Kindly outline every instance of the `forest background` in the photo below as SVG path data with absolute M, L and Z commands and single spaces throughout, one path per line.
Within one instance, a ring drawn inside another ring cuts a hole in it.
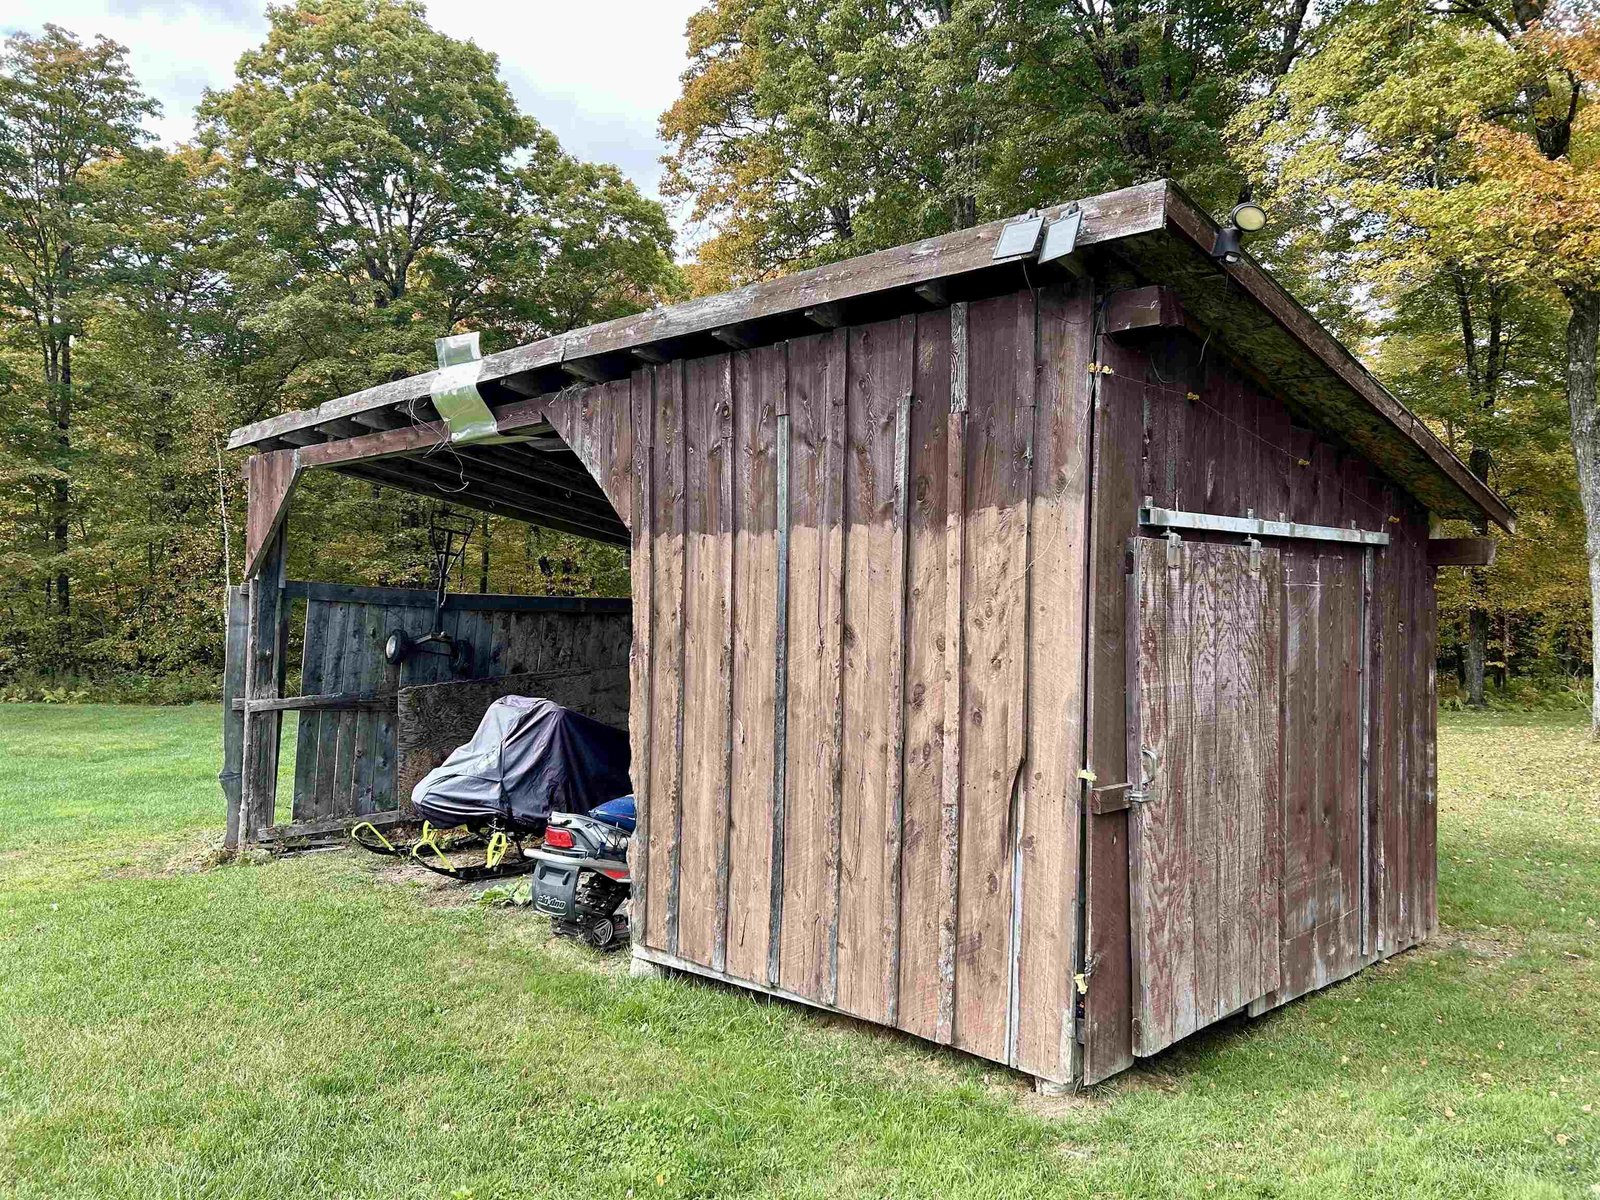
M 224 586 L 241 581 L 242 458 L 223 449 L 230 428 L 433 367 L 435 337 L 477 329 L 488 352 L 577 326 L 1132 183 L 1170 176 L 1219 216 L 1250 186 L 1273 219 L 1249 248 L 1520 514 L 1491 568 L 1441 574 L 1440 694 L 1445 705 L 1591 706 L 1600 540 L 1600 456 L 1595 367 L 1600 318 L 1600 14 L 1590 0 L 712 0 L 691 18 L 681 94 L 659 120 L 668 152 L 663 192 L 693 244 L 680 244 L 669 212 L 611 166 L 580 161 L 514 99 L 491 52 L 433 29 L 415 0 L 304 0 L 267 9 L 267 40 L 239 58 L 232 87 L 205 94 L 191 143 L 157 147 L 142 126 L 153 107 L 119 46 L 87 29 L 12 36 L 0 54 L 0 699 L 192 699 L 216 694 L 223 655 Z M 289 572 L 299 578 L 427 587 L 429 500 L 314 476 L 297 504 Z M 624 552 L 485 516 L 452 585 L 466 591 L 626 595 Z

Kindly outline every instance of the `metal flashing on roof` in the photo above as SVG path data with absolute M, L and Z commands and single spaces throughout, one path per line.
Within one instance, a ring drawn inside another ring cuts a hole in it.
M 448 427 L 451 444 L 470 444 L 521 440 L 499 434 L 497 420 L 480 393 L 477 384 L 481 368 L 480 335 L 477 331 L 438 338 L 435 342 L 438 366 L 432 380 L 431 396 L 436 410 Z

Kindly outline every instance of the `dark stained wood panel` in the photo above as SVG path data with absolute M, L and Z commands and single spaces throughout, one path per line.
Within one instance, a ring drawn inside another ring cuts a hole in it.
M 1138 744 L 1129 740 L 1127 671 L 1128 539 L 1134 535 L 1147 464 L 1143 460 L 1146 414 L 1169 389 L 1149 388 L 1142 381 L 1146 361 L 1131 348 L 1098 336 L 1095 353 L 1093 459 L 1090 544 L 1089 641 L 1086 690 L 1086 770 L 1096 778 L 1091 787 L 1126 780 L 1138 767 Z M 1131 1021 L 1132 1003 L 1129 898 L 1128 812 L 1112 811 L 1085 816 L 1084 879 L 1084 951 L 1079 971 L 1084 977 L 1081 1078 L 1092 1085 L 1124 1069 L 1133 1062 Z M 1148 430 L 1152 438 L 1165 436 L 1159 423 Z
M 843 497 L 842 724 L 840 810 L 841 833 L 838 877 L 835 1004 L 869 1019 L 887 1022 L 894 995 L 884 986 L 892 968 L 899 921 L 902 707 L 906 523 L 901 476 L 909 449 L 915 318 L 908 317 L 849 330 Z
M 1078 941 L 1079 799 L 1082 784 L 1077 775 L 1084 735 L 1090 392 L 1087 365 L 1093 348 L 1093 285 L 1085 281 L 1044 289 L 1038 295 L 1038 391 L 1036 396 L 1028 566 L 1027 722 L 1023 806 L 1016 856 L 1014 998 L 1013 1065 L 1044 1078 L 1069 1081 L 1073 1066 L 1076 989 L 1073 982 Z
M 1263 966 L 1262 940 L 1275 940 L 1276 898 L 1262 886 L 1262 862 L 1270 858 L 1271 777 L 1277 770 L 1275 670 L 1266 657 L 1276 651 L 1278 552 L 1210 543 L 1185 543 L 1172 563 L 1164 540 L 1139 538 L 1136 548 L 1138 740 L 1149 755 L 1154 783 L 1130 813 L 1135 1052 L 1145 1056 L 1245 1006 L 1271 989 L 1276 973 Z
M 602 489 L 620 521 L 631 528 L 634 499 L 632 442 L 633 438 L 632 379 L 622 379 L 586 388 L 573 389 L 546 399 L 544 415 Z
M 902 797 L 901 879 L 897 1023 L 907 1031 L 932 1040 L 938 1033 L 941 989 L 939 973 L 941 933 L 947 898 L 941 873 L 942 851 L 941 821 L 944 799 L 945 712 L 946 540 L 951 370 L 949 309 L 917 317 L 914 395 L 911 417 L 906 606 L 905 617 L 904 752 Z
M 1022 293 L 970 305 L 969 313 L 970 365 L 965 468 L 965 543 L 962 586 L 961 800 L 954 1040 L 963 1049 L 1002 1061 L 1006 1058 L 1012 928 L 1012 875 L 1024 761 L 1028 519 L 1030 510 L 1035 341 L 1033 295 Z
M 776 735 L 778 599 L 778 411 L 787 386 L 787 352 L 779 345 L 734 355 L 733 540 L 733 617 L 731 802 L 728 853 L 729 876 L 724 969 L 736 978 L 765 983 L 770 931 Z
M 685 363 L 686 534 L 683 546 L 684 602 L 680 617 L 684 633 L 682 776 L 676 954 L 711 966 L 719 928 L 719 906 L 725 916 L 722 883 L 726 878 L 723 850 L 728 821 L 729 744 L 732 662 L 732 442 L 733 420 L 732 363 L 726 354 Z
M 684 645 L 686 480 L 684 375 L 682 363 L 656 368 L 653 416 L 652 476 L 654 496 L 652 516 L 650 642 L 651 667 L 649 792 L 647 842 L 649 849 L 645 936 L 652 944 L 677 952 L 677 900 L 682 788 Z
M 831 1003 L 833 937 L 837 929 L 838 813 L 840 777 L 840 706 L 843 552 L 842 502 L 843 498 L 847 334 L 840 331 L 797 340 L 789 346 L 790 480 L 788 663 L 784 861 L 779 983 L 798 995 Z
M 631 917 L 636 939 L 650 929 L 649 897 L 660 888 L 652 886 L 654 800 L 653 757 L 655 686 L 655 662 L 653 632 L 656 609 L 654 586 L 655 533 L 657 526 L 654 471 L 656 373 L 650 368 L 635 370 L 630 379 L 633 436 L 632 453 L 633 521 L 631 527 L 630 582 L 633 616 L 632 638 L 629 655 L 630 679 L 629 731 L 630 737 L 631 779 L 635 789 L 636 829 L 629 847 L 630 876 L 632 880 Z

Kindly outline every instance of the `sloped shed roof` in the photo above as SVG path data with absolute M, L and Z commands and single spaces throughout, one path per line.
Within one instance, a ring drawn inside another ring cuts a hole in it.
M 1248 259 L 1229 266 L 1210 257 L 1217 225 L 1174 184 L 1159 181 L 1084 199 L 1078 250 L 1071 260 L 1039 265 L 1030 254 L 996 262 L 993 250 L 1006 221 L 998 221 L 718 294 L 586 327 L 491 355 L 480 362 L 477 387 L 493 410 L 585 382 L 622 378 L 642 362 L 659 362 L 768 343 L 830 327 L 1041 285 L 1069 269 L 1170 287 L 1206 335 L 1318 428 L 1350 446 L 1440 516 L 1489 519 L 1509 530 L 1515 513 L 1261 268 Z M 337 440 L 434 417 L 430 402 L 436 371 L 382 385 L 237 429 L 229 448 L 279 449 Z M 1051 217 L 1070 207 L 1059 204 L 1045 211 Z

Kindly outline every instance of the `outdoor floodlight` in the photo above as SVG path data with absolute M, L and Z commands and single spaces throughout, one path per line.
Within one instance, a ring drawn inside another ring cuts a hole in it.
M 1214 258 L 1228 265 L 1238 264 L 1243 258 L 1242 242 L 1245 235 L 1259 232 L 1267 224 L 1267 215 L 1263 207 L 1252 200 L 1248 184 L 1241 192 L 1240 200 L 1229 213 L 1227 224 L 1218 231 L 1212 252 Z

